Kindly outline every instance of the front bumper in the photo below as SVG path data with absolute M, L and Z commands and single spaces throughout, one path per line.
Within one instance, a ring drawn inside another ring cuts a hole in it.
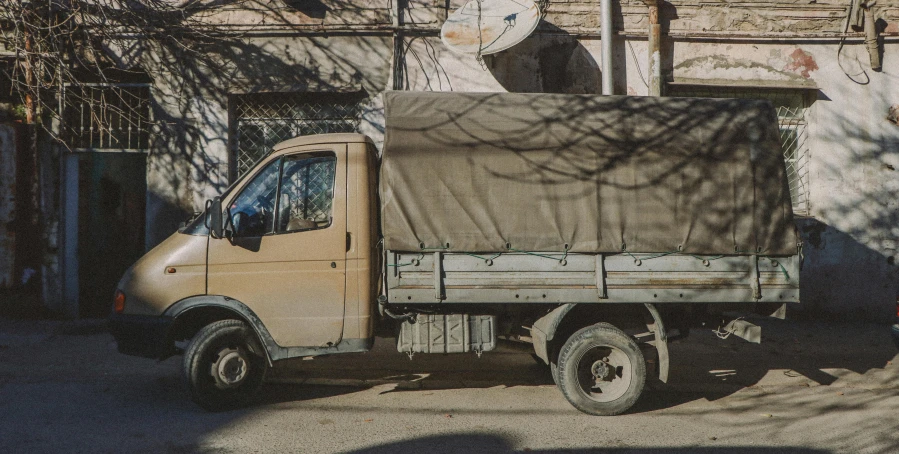
M 173 322 L 173 318 L 164 316 L 156 316 L 121 314 L 112 313 L 108 321 L 110 330 L 118 345 L 119 352 L 128 355 L 159 359 L 164 359 L 172 354 L 173 347 L 168 335 Z
M 895 324 L 891 326 L 891 332 L 893 341 L 897 348 L 899 348 L 899 324 Z

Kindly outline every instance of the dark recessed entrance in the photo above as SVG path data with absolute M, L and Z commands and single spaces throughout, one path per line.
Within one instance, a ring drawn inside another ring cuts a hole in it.
M 78 176 L 78 238 L 77 243 L 79 315 L 83 317 L 101 317 L 108 314 L 116 284 L 128 267 L 145 252 L 146 157 L 144 153 L 118 153 L 88 152 L 78 154 L 77 160 Z

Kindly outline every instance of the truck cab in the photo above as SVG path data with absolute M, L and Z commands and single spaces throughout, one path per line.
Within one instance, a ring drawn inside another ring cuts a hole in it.
M 370 138 L 357 134 L 329 134 L 296 138 L 280 144 L 194 220 L 154 248 L 130 268 L 118 284 L 110 326 L 122 352 L 161 359 L 178 352 L 177 345 L 203 334 L 212 344 L 203 348 L 208 349 L 196 373 L 195 397 L 217 394 L 213 391 L 229 390 L 223 402 L 233 402 L 238 388 L 260 382 L 268 363 L 285 358 L 333 353 L 367 351 L 373 343 L 373 302 L 378 275 L 376 180 L 376 151 Z M 224 213 L 218 233 L 211 224 L 213 205 Z M 216 389 L 202 390 L 207 382 Z M 216 341 L 220 336 L 232 341 Z

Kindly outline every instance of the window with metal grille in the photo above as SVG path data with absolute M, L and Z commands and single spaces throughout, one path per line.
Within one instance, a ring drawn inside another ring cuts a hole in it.
M 314 156 L 304 155 L 294 156 L 284 159 L 281 180 L 279 208 L 281 211 L 279 231 L 287 231 L 306 230 L 330 226 L 333 201 L 333 193 L 336 165 L 336 156 L 328 151 Z
M 668 96 L 719 98 L 739 98 L 766 99 L 772 102 L 777 111 L 783 150 L 794 213 L 800 215 L 809 215 L 809 149 L 807 143 L 807 123 L 806 116 L 809 105 L 809 90 L 762 87 L 737 87 L 702 85 L 669 85 Z
M 150 87 L 146 84 L 83 84 L 66 86 L 64 92 L 64 105 L 62 127 L 62 137 L 69 147 L 79 149 L 148 149 L 151 125 Z
M 232 98 L 232 175 L 238 178 L 248 171 L 278 143 L 296 136 L 327 133 L 357 132 L 361 116 L 361 103 L 364 98 L 364 92 L 340 93 L 302 93 L 268 93 L 236 95 Z

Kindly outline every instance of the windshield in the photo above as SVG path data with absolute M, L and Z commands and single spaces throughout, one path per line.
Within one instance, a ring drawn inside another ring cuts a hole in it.
M 239 232 L 241 236 L 260 236 L 272 232 L 274 223 L 275 197 L 279 175 L 280 160 L 274 160 L 256 175 L 245 187 L 228 208 L 235 227 L 235 232 Z
M 204 206 L 204 211 L 191 220 L 184 226 L 179 229 L 178 232 L 191 235 L 200 236 L 208 235 L 208 231 L 206 219 L 207 215 Z M 225 199 L 239 184 L 254 172 L 250 171 L 239 177 L 224 190 L 220 196 L 221 199 Z M 271 154 L 271 149 L 261 160 Z

